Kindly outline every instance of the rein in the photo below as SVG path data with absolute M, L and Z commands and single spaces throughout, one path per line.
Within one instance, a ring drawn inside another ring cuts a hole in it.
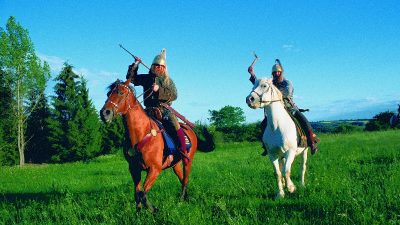
M 137 146 L 137 150 L 140 152 L 144 145 L 149 142 L 151 138 L 156 136 L 158 132 L 159 133 L 165 132 L 164 131 L 164 129 L 157 129 L 159 130 L 154 129 L 150 117 L 148 117 L 150 126 L 150 132 L 149 132 L 144 136 L 142 140 L 139 141 L 136 146 Z M 128 109 L 123 113 L 121 114 L 127 114 L 130 110 L 140 106 L 143 101 L 144 101 L 151 96 L 151 94 L 141 102 L 138 101 L 137 98 L 143 95 L 150 90 L 153 92 L 152 88 L 150 88 L 146 90 L 141 94 L 134 99 L 136 99 L 135 103 L 132 107 L 128 101 Z M 124 84 L 119 84 L 114 87 L 113 92 L 118 86 L 122 86 L 128 90 L 128 94 L 124 95 L 124 97 L 119 103 L 125 102 L 131 93 L 134 97 L 134 94 L 131 88 Z M 114 111 L 119 108 L 118 104 L 110 100 L 107 100 L 115 107 Z
M 119 84 L 114 87 L 113 91 L 119 86 L 121 86 L 127 89 L 128 90 L 128 94 L 124 96 L 123 100 L 121 102 L 126 100 L 130 93 L 131 94 L 133 95 L 133 93 L 131 89 L 132 88 L 130 88 L 124 84 Z M 110 100 L 107 100 L 117 109 L 119 108 L 119 104 L 116 103 Z M 128 101 L 128 109 L 122 114 L 126 114 L 131 109 L 136 106 L 131 107 L 130 103 Z
M 114 87 L 113 91 L 119 86 L 121 86 L 127 89 L 128 90 L 128 94 L 123 97 L 125 98 L 121 101 L 126 101 L 126 100 L 130 93 L 131 94 L 133 95 L 134 94 L 131 88 L 127 86 L 124 84 L 119 84 Z M 150 89 L 152 93 L 153 92 L 152 88 L 150 88 L 146 90 L 141 94 L 137 96 L 136 97 L 136 102 L 142 103 L 148 98 L 152 95 L 150 93 L 149 96 L 145 98 L 140 102 L 137 99 L 146 93 L 147 93 Z M 131 109 L 132 109 L 138 106 L 136 103 L 134 106 L 131 106 L 128 101 L 128 109 L 123 113 L 126 114 Z M 110 100 L 109 101 L 117 110 L 119 107 L 120 106 L 116 103 Z

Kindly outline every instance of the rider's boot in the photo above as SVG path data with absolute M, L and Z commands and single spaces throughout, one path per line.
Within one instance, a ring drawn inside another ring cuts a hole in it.
M 311 154 L 314 155 L 318 150 L 317 143 L 318 145 L 319 140 L 316 135 L 317 134 L 313 133 L 312 129 L 309 129 L 307 137 L 308 143 L 309 147 L 310 145 L 311 150 Z
M 182 154 L 184 163 L 186 163 L 186 161 L 190 161 L 190 159 L 188 155 L 188 153 L 186 149 L 186 143 L 184 133 L 182 128 L 179 128 L 179 130 L 177 130 L 177 135 L 179 140 L 180 146 L 181 150 L 180 148 L 180 153 Z
M 262 143 L 262 146 L 264 150 L 263 153 L 260 154 L 263 156 L 267 156 L 268 154 L 268 150 L 264 143 Z

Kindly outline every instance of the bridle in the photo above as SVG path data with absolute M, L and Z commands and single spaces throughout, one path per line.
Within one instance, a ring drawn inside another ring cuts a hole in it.
M 113 109 L 114 113 L 119 109 L 120 105 L 120 104 L 124 103 L 127 99 L 127 98 L 130 94 L 134 95 L 134 94 L 131 88 L 126 85 L 122 83 L 118 84 L 112 89 L 110 93 L 111 93 L 112 93 L 120 86 L 121 86 L 127 89 L 129 93 L 124 95 L 122 100 L 119 101 L 119 104 L 116 103 L 108 98 L 106 102 L 107 102 L 111 103 L 114 107 Z M 133 108 L 135 106 L 131 106 L 130 102 L 128 102 L 128 107 L 126 111 L 122 114 L 126 114 L 129 110 Z M 119 91 L 117 94 L 120 95 Z M 110 94 L 109 98 L 112 95 Z
M 282 102 L 283 100 L 284 99 L 280 98 L 273 100 L 273 90 L 272 84 L 269 84 L 269 86 L 265 91 L 260 94 L 258 93 L 254 90 L 250 93 L 255 93 L 259 98 L 260 99 L 260 103 L 267 103 L 278 102 Z M 264 94 L 268 92 L 269 90 L 270 92 L 271 94 L 271 100 L 267 101 L 261 100 L 264 98 L 262 98 Z M 270 89 L 271 89 L 272 89 L 271 92 Z
M 128 107 L 126 111 L 121 114 L 125 114 L 127 113 L 132 109 L 136 108 L 137 107 L 148 98 L 150 97 L 153 91 L 152 88 L 150 88 L 146 90 L 141 94 L 137 96 L 136 95 L 136 100 L 134 105 L 133 103 L 132 107 L 129 101 L 128 103 Z M 128 90 L 128 94 L 125 94 L 123 99 L 120 102 L 119 100 L 119 105 L 108 98 L 106 101 L 107 103 L 107 101 L 113 105 L 115 107 L 113 108 L 114 114 L 116 110 L 118 110 L 120 104 L 124 103 L 127 99 L 127 98 L 131 93 L 133 97 L 134 95 L 134 93 L 131 88 L 123 83 L 120 83 L 116 85 L 115 86 L 110 93 L 112 93 L 119 87 L 117 86 L 121 86 Z M 150 91 L 151 89 L 151 92 L 143 101 L 139 102 L 138 99 L 139 98 L 146 93 Z M 119 96 L 119 93 L 118 94 Z

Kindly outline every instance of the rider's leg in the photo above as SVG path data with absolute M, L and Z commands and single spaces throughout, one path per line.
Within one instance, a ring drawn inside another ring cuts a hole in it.
M 262 146 L 264 150 L 264 152 L 260 155 L 264 156 L 267 156 L 268 154 L 268 150 L 263 141 L 263 135 L 267 126 L 267 117 L 264 117 L 264 118 L 260 125 L 261 129 L 261 140 Z
M 299 121 L 302 128 L 306 134 L 307 138 L 307 142 L 311 149 L 311 153 L 314 154 L 318 151 L 317 145 L 316 136 L 313 132 L 311 125 L 307 119 L 299 110 L 295 110 L 294 117 Z
M 176 114 L 170 113 L 169 117 L 171 122 L 174 126 L 177 133 L 177 135 L 179 142 L 181 150 L 180 151 L 184 158 L 184 162 L 185 164 L 188 159 L 190 162 L 190 158 L 188 157 L 188 153 L 186 149 L 186 142 L 184 132 L 179 123 L 175 115 Z

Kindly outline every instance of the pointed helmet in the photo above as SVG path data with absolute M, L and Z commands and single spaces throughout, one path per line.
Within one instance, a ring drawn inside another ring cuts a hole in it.
M 163 48 L 160 53 L 159 55 L 155 56 L 154 60 L 153 60 L 152 64 L 157 64 L 162 65 L 166 67 L 166 50 L 167 49 Z
M 272 68 L 272 73 L 279 71 L 279 72 L 283 72 L 283 68 L 279 59 L 277 59 L 276 58 L 275 63 Z

